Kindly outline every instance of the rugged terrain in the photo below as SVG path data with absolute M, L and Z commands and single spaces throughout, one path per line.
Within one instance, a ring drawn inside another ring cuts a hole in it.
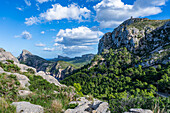
M 81 87 L 78 86 L 80 85 L 75 83 L 75 88 L 71 87 L 68 87 L 59 83 L 58 80 L 42 71 L 36 72 L 38 71 L 34 68 L 23 64 L 19 64 L 18 60 L 10 53 L 5 51 L 4 49 L 1 49 L 0 53 L 1 57 L 0 62 L 0 112 L 3 113 L 45 113 L 64 113 L 62 112 L 69 113 L 73 113 L 75 107 L 76 111 L 91 113 L 85 110 L 90 107 L 86 103 L 90 103 L 94 100 L 94 104 L 93 105 L 98 112 L 103 112 L 108 111 L 109 106 L 107 102 L 103 102 L 96 99 L 91 99 L 88 97 L 90 96 L 78 98 L 81 96 L 83 96 L 81 90 L 80 92 Z M 27 51 L 25 51 L 31 55 L 33 55 Z M 67 66 L 68 65 L 64 65 L 62 61 L 63 66 Z M 81 109 L 79 108 L 81 105 Z M 81 99 L 83 98 L 84 100 Z
M 7 52 L 3 49 L 0 49 L 0 112 L 30 112 L 43 113 L 41 112 L 60 113 L 64 112 L 67 113 L 124 113 L 167 113 L 170 108 L 170 62 L 170 20 L 150 20 L 146 18 L 131 18 L 122 23 L 121 25 L 114 29 L 112 33 L 107 33 L 99 40 L 98 55 L 95 55 L 90 63 L 74 71 L 74 65 L 64 61 L 48 61 L 42 58 L 32 54 L 25 49 L 18 58 L 15 58 L 11 53 Z M 75 61 L 68 58 L 60 56 L 58 59 L 64 59 L 70 61 Z M 60 84 L 57 79 L 61 79 L 63 79 Z M 19 62 L 23 63 L 25 64 L 20 64 Z M 66 75 L 67 77 L 63 76 L 61 75 Z M 83 96 L 88 95 L 90 96 Z
M 82 90 L 83 94 L 90 94 L 98 98 L 108 101 L 110 106 L 111 112 L 115 113 L 128 111 L 131 107 L 135 108 L 135 107 L 147 109 L 151 109 L 158 112 L 158 108 L 165 112 L 170 108 L 168 98 L 164 98 L 170 96 L 170 64 L 170 20 L 150 20 L 146 18 L 132 18 L 125 21 L 111 32 L 107 33 L 100 39 L 98 49 L 98 53 L 91 62 L 90 64 L 86 65 L 60 82 L 67 85 L 73 85 L 74 83 L 78 83 L 82 86 Z M 155 98 L 161 94 L 163 94 L 159 99 Z M 160 105 L 159 101 L 163 102 Z
M 66 75 L 73 72 L 73 69 L 74 71 L 77 67 L 71 64 L 64 61 L 59 61 L 55 62 L 51 61 L 48 61 L 36 55 L 34 55 L 28 51 L 27 50 L 23 50 L 19 57 L 18 56 L 18 61 L 19 59 L 20 63 L 25 64 L 29 66 L 33 67 L 37 69 L 37 71 L 43 71 L 47 74 L 49 74 L 55 77 L 56 79 L 61 80 L 66 76 L 64 75 Z

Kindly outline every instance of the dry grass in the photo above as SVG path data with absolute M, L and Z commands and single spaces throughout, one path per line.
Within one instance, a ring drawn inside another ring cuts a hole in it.
M 61 100 L 53 100 L 51 105 L 51 109 L 53 113 L 61 113 L 62 112 L 62 108 L 63 106 Z

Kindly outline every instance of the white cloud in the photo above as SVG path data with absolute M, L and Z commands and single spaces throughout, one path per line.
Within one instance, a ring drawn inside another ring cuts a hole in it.
M 15 8 L 21 11 L 23 11 L 23 8 L 17 7 Z
M 37 2 L 42 3 L 51 1 L 53 0 L 36 0 Z
M 35 46 L 39 47 L 43 47 L 47 45 L 40 43 L 39 44 L 35 44 Z
M 55 50 L 55 48 L 47 48 L 47 47 L 42 50 L 46 51 L 51 52 Z
M 56 43 L 53 45 L 59 48 L 62 48 L 63 53 L 68 55 L 71 54 L 76 54 L 81 53 L 92 50 L 94 48 L 91 46 L 98 44 L 98 42 L 100 38 L 100 36 L 103 36 L 103 33 L 99 31 L 93 31 L 90 29 L 86 27 L 82 27 L 84 26 L 76 28 L 70 29 L 64 29 L 66 30 L 61 29 L 58 33 L 55 40 Z
M 103 35 L 103 33 L 99 31 L 93 31 L 90 29 L 86 27 L 82 27 L 84 26 L 76 28 L 71 29 L 67 29 L 65 30 L 61 29 L 58 33 L 56 37 L 55 42 L 60 43 L 58 44 L 63 44 L 65 46 L 71 46 L 78 45 L 76 46 L 89 45 L 93 45 L 98 43 L 99 39 L 99 37 Z
M 159 6 L 165 5 L 166 0 L 136 0 L 133 5 L 124 4 L 121 0 L 103 0 L 95 6 L 94 7 L 94 8 L 96 12 L 96 20 L 100 23 L 100 27 L 105 28 L 110 27 L 114 27 L 132 16 L 135 17 L 143 17 L 157 14 L 163 11 L 161 9 Z
M 27 0 L 24 0 L 27 6 L 31 6 L 31 2 Z
M 60 20 L 64 19 L 73 20 L 83 21 L 88 19 L 90 18 L 90 14 L 92 12 L 85 7 L 83 8 L 80 8 L 78 5 L 74 4 L 69 5 L 65 7 L 60 5 L 61 4 L 56 4 L 52 5 L 52 8 L 48 9 L 46 12 L 39 14 L 39 17 L 33 17 L 33 16 L 29 18 L 24 19 L 26 20 L 25 24 L 30 25 L 34 24 L 39 23 L 42 21 L 47 21 Z
M 45 31 L 41 31 L 41 34 L 45 34 Z
M 30 25 L 36 24 L 41 22 L 39 18 L 35 17 L 32 16 L 32 17 L 24 19 L 26 20 L 25 23 L 25 24 Z
M 20 35 L 16 35 L 15 38 L 19 38 L 26 39 L 28 40 L 32 38 L 32 35 L 27 31 L 23 31 Z

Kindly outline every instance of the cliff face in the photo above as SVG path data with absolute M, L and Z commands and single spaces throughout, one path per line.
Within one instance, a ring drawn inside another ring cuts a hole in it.
M 62 80 L 65 76 L 65 75 L 70 73 L 75 69 L 74 66 L 73 66 L 70 64 L 66 62 L 57 61 L 57 62 L 48 61 L 36 55 L 34 55 L 28 51 L 27 50 L 23 50 L 19 57 L 18 58 L 18 59 L 20 62 L 32 67 L 36 68 L 38 72 L 39 71 L 43 71 L 47 73 L 45 74 L 49 74 L 60 80 Z
M 19 63 L 18 59 L 11 54 L 10 52 L 6 52 L 3 48 L 0 48 L 0 61 L 12 60 L 16 63 Z
M 100 39 L 98 49 L 98 54 L 100 54 L 105 50 L 107 50 L 111 48 L 116 48 L 125 47 L 132 52 L 136 54 L 142 55 L 145 53 L 150 52 L 159 47 L 164 45 L 169 44 L 170 38 L 170 20 L 150 20 L 146 18 L 141 19 L 139 18 L 132 18 L 128 20 L 127 20 L 120 25 L 116 28 L 114 30 L 112 33 L 107 33 Z

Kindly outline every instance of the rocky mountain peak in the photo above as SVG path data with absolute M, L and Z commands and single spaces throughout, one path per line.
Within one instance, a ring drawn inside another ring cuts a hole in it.
M 23 49 L 21 54 L 24 55 L 32 55 L 32 53 L 27 50 L 24 49 L 24 51 Z
M 126 47 L 128 50 L 137 54 L 142 54 L 145 52 L 142 50 L 147 50 L 147 52 L 148 52 L 155 49 L 156 48 L 165 44 L 168 43 L 170 32 L 169 27 L 170 19 L 168 20 L 150 20 L 146 18 L 132 18 L 125 21 L 116 28 L 114 29 L 112 33 L 107 33 L 100 39 L 98 47 L 98 54 L 100 54 L 105 50 L 107 50 L 111 48 L 115 48 Z

